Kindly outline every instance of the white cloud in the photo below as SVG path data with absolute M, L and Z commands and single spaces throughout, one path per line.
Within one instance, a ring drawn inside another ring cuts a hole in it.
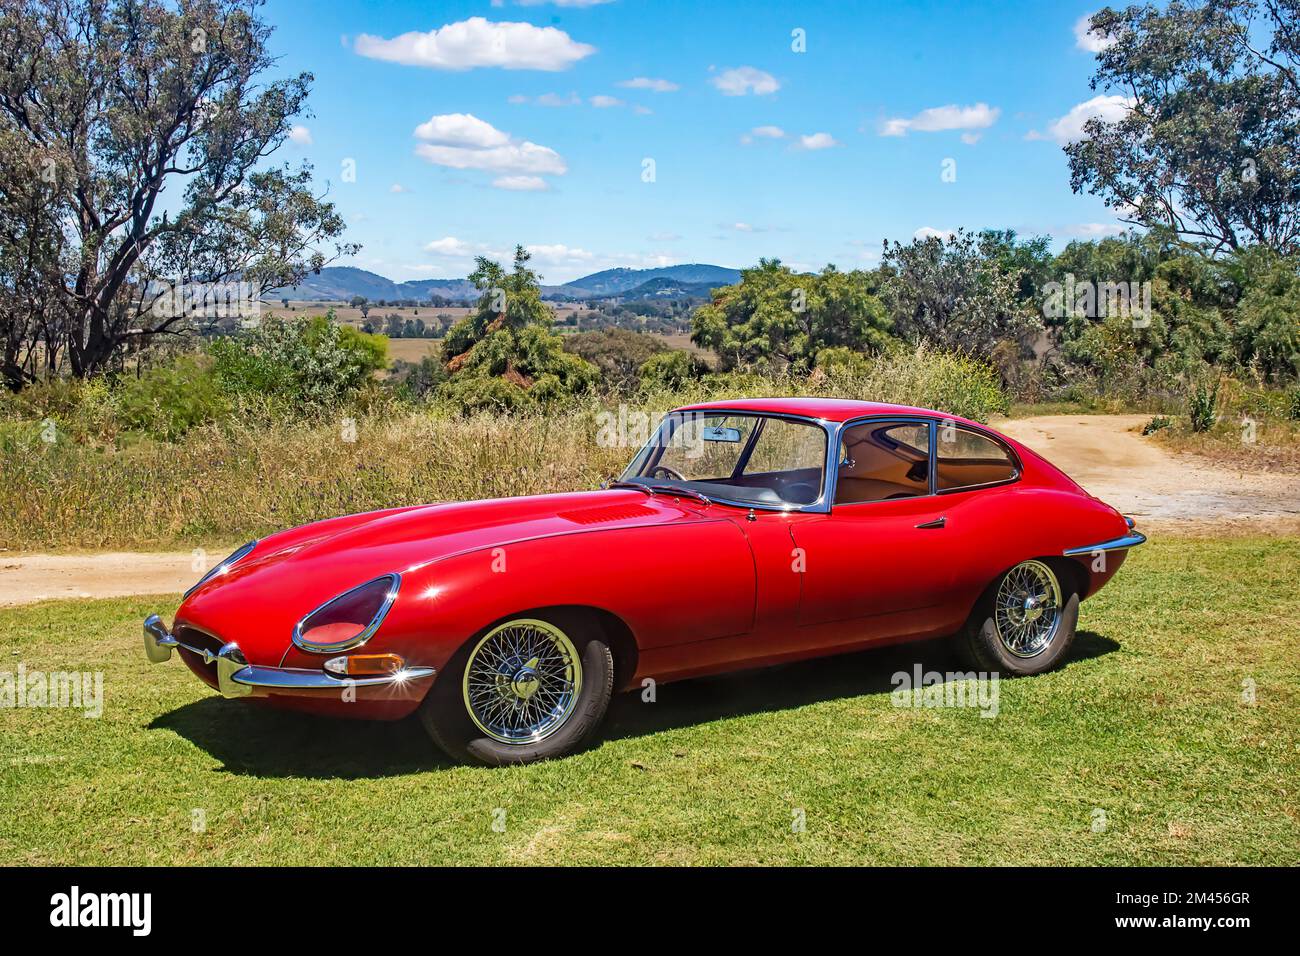
M 751 143 L 756 139 L 780 139 L 785 137 L 785 132 L 782 128 L 772 125 L 764 125 L 752 129 L 741 137 L 741 142 L 747 144 Z
M 562 157 L 552 149 L 526 141 L 487 149 L 470 149 L 462 147 L 419 144 L 416 148 L 416 154 L 430 163 L 457 169 L 477 169 L 503 173 L 550 174 L 561 175 L 567 172 L 567 166 Z
M 1063 231 L 1069 235 L 1087 238 L 1101 238 L 1118 235 L 1124 231 L 1124 227 L 1118 224 L 1110 223 L 1081 223 L 1066 226 Z
M 511 141 L 507 134 L 471 114 L 455 113 L 435 115 L 415 128 L 414 135 L 419 139 L 444 145 L 486 148 L 504 145 Z
M 455 237 L 448 236 L 428 243 L 424 247 L 425 251 L 445 256 L 456 257 L 468 257 L 481 254 L 485 251 L 482 247 L 470 244 Z
M 1111 46 L 1116 42 L 1115 38 L 1092 30 L 1090 21 L 1093 14 L 1085 14 L 1075 22 L 1073 29 L 1077 47 L 1091 53 L 1099 53 Z
M 608 108 L 619 107 L 625 105 L 623 101 L 615 97 L 604 95 L 597 95 L 590 97 L 589 101 L 592 106 L 598 108 Z
M 571 93 L 567 96 L 554 93 L 546 93 L 537 97 L 535 101 L 537 105 L 554 108 L 581 105 L 581 100 L 576 93 Z
M 620 87 L 636 89 L 645 89 L 657 93 L 673 92 L 679 89 L 678 84 L 660 78 L 636 77 L 619 83 Z
M 557 92 L 545 92 L 536 98 L 520 94 L 516 94 L 512 96 L 507 96 L 506 101 L 514 105 L 522 105 L 526 103 L 533 103 L 541 107 L 580 107 L 583 99 L 574 92 L 566 96 Z
M 572 247 L 562 244 L 543 244 L 539 245 L 526 245 L 526 249 L 540 265 L 560 265 L 589 264 L 598 258 L 592 252 L 576 247 Z
M 1128 113 L 1134 101 L 1130 98 L 1120 95 L 1100 95 L 1075 106 L 1066 114 L 1050 123 L 1047 128 L 1047 136 L 1064 145 L 1084 138 L 1083 126 L 1090 119 L 1097 116 L 1107 123 L 1119 121 Z M 1026 138 L 1043 139 L 1041 134 L 1034 133 Z
M 960 138 L 962 142 L 968 145 L 976 145 L 981 139 L 984 133 L 976 132 L 965 132 L 961 134 Z
M 516 140 L 488 123 L 470 114 L 445 114 L 434 116 L 416 128 L 415 136 L 425 141 L 416 146 L 415 153 L 430 163 L 456 169 L 479 169 L 497 173 L 537 175 L 542 174 L 561 175 L 568 171 L 566 163 L 555 150 L 527 141 Z
M 310 131 L 306 126 L 300 125 L 295 125 L 290 130 L 288 134 L 289 141 L 301 146 L 309 146 L 313 144 L 313 139 Z
M 739 96 L 751 93 L 755 95 L 766 95 L 775 92 L 780 88 L 780 84 L 771 74 L 750 66 L 741 67 L 725 70 L 711 81 L 716 88 L 727 96 Z
M 946 240 L 956 235 L 952 230 L 943 230 L 928 226 L 924 226 L 916 230 L 914 234 L 914 239 L 940 238 Z
M 386 61 L 445 70 L 464 70 L 480 67 L 496 67 L 507 69 L 563 70 L 597 51 L 594 46 L 574 41 L 567 33 L 554 27 L 538 27 L 522 22 L 491 22 L 481 17 L 473 17 L 426 32 L 409 32 L 391 39 L 362 34 L 355 39 L 354 48 L 359 55 Z
M 812 134 L 804 135 L 799 138 L 799 148 L 806 150 L 818 150 L 830 148 L 841 145 L 831 134 L 822 132 Z
M 736 222 L 731 225 L 731 228 L 736 231 L 741 232 L 751 233 L 756 231 L 756 228 L 751 224 L 744 222 Z
M 520 6 L 539 6 L 550 4 L 560 7 L 585 8 L 611 2 L 613 0 L 514 0 Z M 502 6 L 497 0 L 493 0 L 492 6 Z
M 517 175 L 503 176 L 493 180 L 492 186 L 500 189 L 516 191 L 546 191 L 549 187 L 547 181 L 537 176 Z
M 672 242 L 682 240 L 682 235 L 671 232 L 658 232 L 647 237 L 650 241 L 657 242 Z
M 953 130 L 985 129 L 993 125 L 1000 115 L 1000 109 L 981 102 L 970 106 L 959 106 L 955 104 L 925 109 L 910 118 L 889 118 L 880 127 L 880 136 L 905 136 L 909 131 L 924 132 L 935 132 Z
M 390 193 L 399 194 L 408 193 L 411 191 L 401 183 L 393 183 L 390 187 Z

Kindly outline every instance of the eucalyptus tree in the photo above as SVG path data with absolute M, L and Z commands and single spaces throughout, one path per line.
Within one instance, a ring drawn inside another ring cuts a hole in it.
M 1300 0 L 1172 0 L 1168 4 L 1105 8 L 1091 17 L 1092 31 L 1102 40 L 1091 87 L 1119 98 L 1126 108 L 1118 119 L 1091 118 L 1084 124 L 1082 137 L 1066 146 L 1073 190 L 1096 193 L 1131 224 L 1166 230 L 1214 254 L 1259 243 L 1285 256 L 1300 251 Z
M 64 354 L 72 374 L 84 377 L 106 368 L 125 345 L 183 331 L 208 308 L 201 298 L 175 287 L 239 282 L 247 299 L 295 283 L 333 258 L 356 249 L 339 241 L 345 223 L 314 185 L 310 164 L 276 164 L 270 160 L 305 110 L 312 75 L 278 76 L 268 45 L 272 30 L 259 16 L 260 0 L 7 0 L 0 24 L 0 147 L 8 183 L 0 192 L 0 296 L 11 299 L 0 317 L 40 309 L 48 352 Z M 24 253 L 23 235 L 48 245 Z M 10 275 L 24 275 L 26 287 L 9 282 Z M 36 208 L 29 202 L 34 191 L 43 198 Z

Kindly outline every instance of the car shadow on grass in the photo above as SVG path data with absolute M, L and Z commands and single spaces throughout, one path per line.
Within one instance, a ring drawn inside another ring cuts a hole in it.
M 272 778 L 357 779 L 404 775 L 451 767 L 414 717 L 396 722 L 360 721 L 311 716 L 209 696 L 159 716 L 147 726 L 151 730 L 171 730 L 219 761 L 223 772 Z M 892 692 L 895 673 L 921 667 L 922 672 L 957 673 L 968 671 L 945 640 L 914 643 L 717 676 L 676 682 L 657 689 L 657 703 L 646 705 L 639 690 L 616 695 L 595 745 L 748 714 L 787 710 L 821 702 Z M 1092 632 L 1080 631 L 1063 667 L 1118 650 L 1118 642 Z
M 772 667 L 672 683 L 656 689 L 656 704 L 646 704 L 639 689 L 619 695 L 612 701 L 602 739 L 609 740 L 632 737 L 744 715 L 792 709 L 815 703 L 892 692 L 898 687 L 893 676 L 901 671 L 911 675 L 919 664 L 922 674 L 935 671 L 942 675 L 970 672 L 970 667 L 955 653 L 948 639 L 903 644 Z M 1120 644 L 1095 632 L 1080 631 L 1059 669 L 1118 650 Z

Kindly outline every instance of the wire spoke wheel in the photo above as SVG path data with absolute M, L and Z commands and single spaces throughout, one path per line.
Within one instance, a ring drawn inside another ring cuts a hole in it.
M 582 687 L 582 663 L 576 647 L 561 629 L 546 621 L 534 619 L 515 619 L 492 629 L 476 644 L 467 661 L 463 684 L 464 703 L 471 720 L 484 734 L 501 743 L 523 745 L 537 742 L 560 730 L 572 713 Z
M 1036 657 L 1050 646 L 1059 629 L 1062 609 L 1060 587 L 1055 574 L 1045 563 L 1031 560 L 1023 562 L 1006 573 L 998 589 L 994 610 L 994 621 L 999 640 L 1008 652 L 1020 658 Z

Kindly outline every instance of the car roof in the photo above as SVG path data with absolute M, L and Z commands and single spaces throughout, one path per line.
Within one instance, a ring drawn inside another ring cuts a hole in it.
M 949 420 L 963 424 L 978 424 L 958 416 L 930 409 L 887 403 L 831 398 L 748 398 L 707 402 L 683 406 L 678 411 L 728 410 L 742 412 L 760 412 L 791 415 L 833 422 L 841 422 L 866 416 L 891 415 L 921 416 Z

